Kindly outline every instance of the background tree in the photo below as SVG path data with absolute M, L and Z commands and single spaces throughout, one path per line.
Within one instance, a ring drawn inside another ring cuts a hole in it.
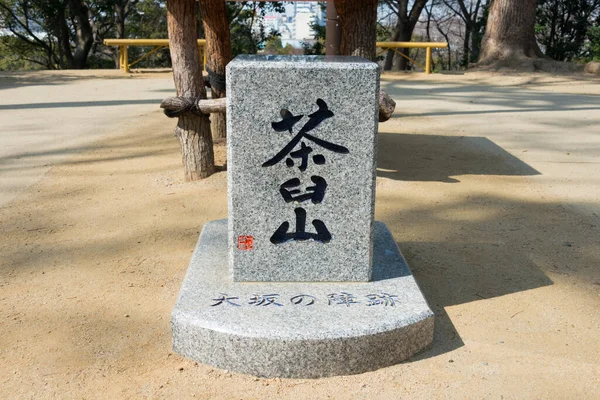
M 395 27 L 388 41 L 410 42 L 416 25 L 423 10 L 428 0 L 414 0 L 410 8 L 408 0 L 385 0 L 385 4 L 393 11 L 397 18 Z M 387 52 L 383 70 L 391 70 L 393 63 L 395 52 L 391 50 Z M 396 70 L 405 70 L 407 67 L 407 58 L 400 56 L 396 56 L 396 61 L 394 65 Z M 408 49 L 399 49 L 397 50 L 408 56 Z
M 335 2 L 342 28 L 342 37 L 340 51 L 342 55 L 346 55 L 359 56 L 374 61 L 376 57 L 376 50 L 377 14 L 377 0 L 363 0 L 359 1 L 351 0 L 336 0 Z
M 479 65 L 493 65 L 497 67 L 514 67 L 521 68 L 529 65 L 533 67 L 533 60 L 543 56 L 536 42 L 534 29 L 536 12 L 536 0 L 494 0 L 491 5 L 485 33 L 482 43 Z
M 443 3 L 463 21 L 464 30 L 463 45 L 463 56 L 462 63 L 463 67 L 468 68 L 469 63 L 478 61 L 481 43 L 487 20 L 487 10 L 489 3 L 484 0 L 443 0 Z
M 0 20 L 3 28 L 9 31 L 31 50 L 30 61 L 44 66 L 49 69 L 66 68 L 84 68 L 87 58 L 93 42 L 93 32 L 88 16 L 88 9 L 86 4 L 77 0 L 0 0 Z
M 284 48 L 281 38 L 279 36 L 275 36 L 266 41 L 264 49 L 264 54 L 272 54 L 289 55 L 296 54 L 297 50 L 292 46 L 288 43 Z
M 444 41 L 448 43 L 447 49 L 432 49 L 435 56 L 433 62 L 441 64 L 441 69 L 446 70 L 452 70 L 454 65 L 452 55 L 455 45 L 455 38 L 459 36 L 457 33 L 461 28 L 457 26 L 461 22 L 453 11 L 441 6 L 441 1 L 434 0 L 430 2 L 428 7 L 425 8 L 427 19 L 427 41 Z M 432 32 L 437 32 L 435 39 Z M 445 53 L 445 60 L 441 53 Z
M 279 35 L 279 32 L 273 31 L 267 31 L 264 24 L 264 17 L 268 11 L 284 12 L 283 2 L 264 3 L 262 2 L 228 2 L 227 4 L 233 57 L 239 54 L 255 54 L 264 47 L 265 43 L 270 39 Z
M 206 69 L 211 87 L 211 98 L 220 98 L 225 97 L 226 93 L 225 82 L 225 68 L 232 58 L 232 51 L 230 39 L 230 31 L 226 5 L 224 1 L 220 0 L 199 0 L 200 10 L 204 28 L 205 37 L 207 41 L 207 53 L 208 57 L 207 62 Z M 212 114 L 211 119 L 212 135 L 214 139 L 226 138 L 226 118 L 225 114 Z
M 325 45 L 326 41 L 326 26 L 319 24 L 316 20 L 312 20 L 310 25 L 311 29 L 314 33 L 313 40 L 314 38 L 314 42 L 302 42 L 303 51 L 305 55 L 325 55 L 326 51 Z M 325 5 L 324 2 L 321 6 L 321 11 L 325 13 Z
M 570 61 L 578 59 L 593 59 L 595 55 L 591 46 L 594 40 L 598 26 L 598 18 L 600 18 L 600 0 L 539 0 L 536 17 L 536 36 L 546 56 L 559 61 Z

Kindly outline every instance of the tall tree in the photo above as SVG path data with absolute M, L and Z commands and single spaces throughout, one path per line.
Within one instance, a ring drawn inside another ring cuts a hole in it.
M 390 41 L 397 42 L 410 42 L 412 37 L 413 32 L 421 14 L 428 0 L 415 0 L 409 9 L 409 0 L 385 0 L 386 3 L 396 15 L 397 19 L 396 24 L 390 38 Z M 384 65 L 384 70 L 391 70 L 393 63 L 395 52 L 390 49 L 387 53 Z M 398 55 L 396 57 L 395 70 L 405 70 L 407 66 L 407 58 Z M 397 49 L 402 53 L 408 56 L 408 49 Z
M 197 40 L 197 31 L 196 0 L 167 0 L 168 35 L 170 42 L 170 51 L 173 69 L 173 76 L 178 96 L 197 99 L 206 99 L 206 93 L 202 76 Z M 179 116 L 175 133 L 180 142 L 185 176 L 185 180 L 192 181 L 207 177 L 214 173 L 214 158 L 209 116 L 189 111 Z
M 482 43 L 479 65 L 491 65 L 513 67 L 520 67 L 531 63 L 535 58 L 542 57 L 534 35 L 534 30 L 536 11 L 536 0 L 494 0 L 490 7 L 486 30 Z
M 444 4 L 457 15 L 460 17 L 464 24 L 463 51 L 463 58 L 462 63 L 465 68 L 472 62 L 476 62 L 479 56 L 482 36 L 486 21 L 487 13 L 487 3 L 483 0 L 443 0 Z
M 342 38 L 340 51 L 342 55 L 350 55 L 363 57 L 370 60 L 375 60 L 376 55 L 377 13 L 378 0 L 336 0 L 335 3 L 342 27 Z
M 207 41 L 207 48 L 208 58 L 206 68 L 208 75 L 211 88 L 211 98 L 217 98 L 225 97 L 226 93 L 225 82 L 225 67 L 232 58 L 229 23 L 226 4 L 221 0 L 199 0 L 200 12 L 204 27 L 205 37 Z M 212 133 L 213 139 L 226 138 L 226 118 L 225 114 L 214 114 L 211 116 L 212 122 Z
M 593 41 L 595 21 L 600 18 L 600 0 L 540 0 L 538 3 L 536 19 L 536 35 L 544 51 L 545 55 L 555 60 L 568 61 L 579 58 L 590 58 L 590 45 Z
M 12 35 L 29 48 L 31 54 L 27 58 L 44 66 L 49 69 L 66 68 L 82 69 L 88 67 L 88 57 L 98 33 L 106 31 L 106 26 L 111 27 L 112 14 L 106 13 L 107 5 L 111 0 L 98 0 L 93 2 L 82 0 L 0 0 L 0 19 L 3 29 L 10 31 Z
M 256 1 L 226 2 L 228 15 L 230 23 L 230 30 L 233 55 L 244 54 L 255 54 L 261 49 L 269 39 L 279 35 L 278 31 L 267 31 L 264 23 L 264 19 L 268 11 L 284 12 L 284 7 L 282 2 L 271 2 L 267 3 Z

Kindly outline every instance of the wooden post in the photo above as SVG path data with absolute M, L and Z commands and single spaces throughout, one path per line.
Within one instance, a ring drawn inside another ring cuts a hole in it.
M 230 29 L 226 5 L 223 0 L 199 0 L 200 14 L 202 18 L 206 40 L 204 60 L 207 73 L 211 88 L 211 95 L 213 99 L 225 97 L 226 93 L 225 80 L 225 71 L 226 65 L 232 60 L 232 51 L 230 39 Z M 216 114 L 211 116 L 211 122 L 213 139 L 224 139 L 226 136 L 226 118 L 224 114 Z
M 169 40 L 175 86 L 178 96 L 200 99 L 206 99 L 206 92 L 202 75 L 200 56 L 198 49 L 196 27 L 197 29 L 196 0 L 167 0 L 167 15 Z M 182 158 L 186 180 L 192 181 L 207 177 L 215 172 L 213 146 L 209 118 L 204 115 L 199 115 L 192 112 L 185 112 L 179 118 L 175 133 L 181 144 Z
M 377 8 L 378 0 L 335 0 L 335 4 L 341 24 L 341 36 L 340 54 L 344 55 L 359 56 L 374 61 L 376 58 L 376 48 L 375 46 L 376 40 Z
M 431 69 L 432 53 L 432 49 L 431 47 L 427 47 L 426 50 L 426 64 L 425 73 L 427 74 L 431 74 Z
M 331 56 L 340 55 L 341 31 L 341 25 L 339 20 L 338 15 L 334 2 L 330 1 L 326 3 L 326 55 Z
M 127 66 L 126 67 L 125 56 L 127 51 L 127 47 L 125 46 L 119 46 L 119 67 L 121 71 L 126 72 Z
M 128 58 L 128 46 L 123 46 L 124 50 L 123 51 L 123 58 L 124 72 L 126 73 L 130 73 L 129 63 Z
M 203 47 L 202 45 L 198 45 L 198 50 L 200 57 L 201 69 L 204 70 L 206 64 L 205 59 L 203 55 Z

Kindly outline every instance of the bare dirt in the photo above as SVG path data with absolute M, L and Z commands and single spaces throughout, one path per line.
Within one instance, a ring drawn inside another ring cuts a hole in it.
M 0 377 L 2 398 L 337 399 L 523 399 L 600 398 L 600 80 L 582 76 L 494 75 L 480 73 L 461 76 L 394 75 L 385 77 L 381 85 L 399 102 L 393 119 L 380 125 L 376 217 L 389 225 L 437 317 L 433 347 L 407 362 L 365 374 L 313 380 L 263 379 L 229 372 L 189 361 L 172 352 L 169 317 L 200 230 L 205 221 L 227 217 L 226 171 L 199 182 L 183 183 L 178 141 L 173 137 L 174 121 L 166 119 L 153 105 L 85 146 L 56 161 L 46 174 L 0 208 Z M 217 145 L 217 164 L 225 164 L 224 145 Z M 1 127 L 13 122 L 10 115 L 2 114 Z

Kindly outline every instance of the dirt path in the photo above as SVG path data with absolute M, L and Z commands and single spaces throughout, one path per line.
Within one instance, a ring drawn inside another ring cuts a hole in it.
M 0 381 L 4 398 L 55 398 L 346 399 L 450 399 L 597 398 L 600 391 L 600 222 L 598 211 L 600 82 L 548 77 L 514 77 L 462 76 L 403 76 L 387 78 L 384 84 L 397 100 L 399 117 L 380 126 L 376 217 L 389 225 L 437 316 L 433 348 L 405 363 L 366 374 L 314 380 L 261 379 L 223 371 L 183 359 L 171 351 L 169 317 L 201 226 L 208 220 L 227 217 L 226 172 L 197 183 L 182 183 L 178 143 L 172 134 L 173 124 L 157 111 L 136 118 L 53 168 L 40 180 L 0 209 Z M 217 148 L 218 163 L 225 162 L 223 145 Z M 545 82 L 522 84 L 534 78 Z
M 65 160 L 73 153 L 88 149 L 90 144 L 102 136 L 130 123 L 133 116 L 140 116 L 157 109 L 162 99 L 175 92 L 170 74 L 125 74 L 115 70 L 79 71 L 0 72 L 0 206 L 14 199 L 23 191 L 43 177 L 51 167 Z

